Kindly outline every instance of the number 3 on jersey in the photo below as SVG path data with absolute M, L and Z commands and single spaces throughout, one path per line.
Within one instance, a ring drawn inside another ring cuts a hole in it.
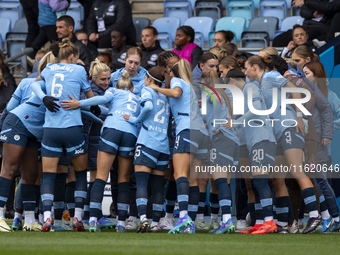
M 64 74 L 60 73 L 56 73 L 53 78 L 51 89 L 51 96 L 52 96 L 56 98 L 60 98 L 62 96 L 63 86 L 60 82 L 59 84 L 58 81 L 64 81 Z

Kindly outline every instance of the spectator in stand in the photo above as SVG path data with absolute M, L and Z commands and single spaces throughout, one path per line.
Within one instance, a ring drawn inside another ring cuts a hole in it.
M 97 48 L 110 48 L 111 46 L 110 40 L 111 32 L 115 29 L 120 29 L 127 32 L 126 39 L 128 45 L 135 45 L 136 41 L 136 30 L 133 24 L 132 17 L 132 12 L 130 4 L 127 0 L 96 0 L 93 4 L 88 18 L 86 24 L 86 30 L 89 36 L 89 40 L 97 46 Z
M 291 55 L 294 49 L 299 46 L 301 45 L 305 45 L 308 47 L 312 48 L 313 46 L 312 42 L 308 40 L 309 37 L 307 32 L 305 28 L 302 26 L 297 24 L 293 26 L 292 33 L 292 39 L 283 50 L 281 54 L 281 57 L 285 57 L 286 58 L 291 57 Z
M 101 63 L 105 63 L 106 65 L 110 67 L 112 73 L 112 51 L 110 50 L 105 50 L 105 51 L 98 54 L 97 58 Z
M 194 29 L 192 27 L 188 26 L 181 26 L 177 29 L 176 33 L 175 44 L 176 47 L 172 50 L 182 59 L 186 59 L 191 65 L 192 70 L 197 64 L 198 64 L 199 60 L 203 53 L 202 49 L 196 44 L 194 43 L 195 33 Z
M 91 59 L 95 60 L 94 59 L 98 56 L 98 51 L 96 47 L 92 44 L 88 44 L 88 36 L 85 30 L 78 30 L 74 32 L 77 39 L 83 43 L 89 50 L 91 54 Z
M 225 48 L 228 44 L 232 42 L 234 38 L 234 33 L 228 30 L 220 30 L 216 32 L 215 32 L 213 40 L 214 42 L 214 46 L 218 46 L 223 47 Z
M 75 44 L 79 49 L 79 53 L 80 53 L 79 59 L 83 61 L 87 70 L 89 70 L 90 64 L 92 60 L 92 57 L 89 49 L 80 41 L 79 41 L 74 33 L 74 19 L 70 16 L 66 15 L 62 15 L 64 16 L 59 17 L 56 22 L 56 31 L 58 38 L 60 41 L 64 38 L 69 38 L 71 42 Z
M 157 39 L 158 32 L 157 29 L 152 26 L 146 26 L 142 31 L 142 43 L 141 47 L 143 55 L 141 66 L 147 69 L 149 69 L 157 65 L 157 61 L 158 57 L 159 54 L 165 50 L 161 48 L 159 41 Z
M 125 31 L 121 28 L 114 28 L 111 33 L 111 37 L 112 55 L 112 64 L 111 68 L 113 72 L 125 66 L 125 61 L 126 53 L 129 48 L 132 46 L 127 44 L 127 35 Z

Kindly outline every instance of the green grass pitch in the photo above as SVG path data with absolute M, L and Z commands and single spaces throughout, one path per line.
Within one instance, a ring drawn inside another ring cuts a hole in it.
M 223 235 L 214 235 L 201 232 L 193 235 L 178 234 L 174 235 L 170 235 L 165 232 L 156 234 L 152 233 L 138 234 L 133 232 L 123 233 L 116 233 L 112 230 L 99 233 L 55 232 L 45 233 L 27 232 L 0 233 L 0 254 L 4 255 L 11 254 L 30 254 L 34 255 L 41 254 L 47 255 L 62 254 L 66 255 L 73 254 L 145 254 L 149 255 L 168 254 L 183 254 L 187 255 L 192 254 L 198 255 L 202 254 L 231 255 L 235 254 L 246 255 L 301 255 L 312 255 L 337 254 L 340 249 L 340 233 L 324 234 L 317 233 L 305 235 L 299 234 L 290 234 L 282 235 L 278 234 L 260 235 L 241 235 L 236 233 Z

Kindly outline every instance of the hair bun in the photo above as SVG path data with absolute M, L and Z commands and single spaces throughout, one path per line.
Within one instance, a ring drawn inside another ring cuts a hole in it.
M 127 70 L 123 70 L 122 73 L 122 74 L 121 78 L 126 79 L 130 79 L 130 76 Z

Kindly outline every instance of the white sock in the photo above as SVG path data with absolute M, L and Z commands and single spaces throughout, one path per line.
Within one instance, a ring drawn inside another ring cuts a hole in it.
M 204 219 L 204 214 L 196 214 L 196 221 L 203 221 Z
M 328 209 L 326 209 L 326 210 L 321 212 L 322 219 L 325 220 L 329 219 L 330 217 L 330 215 Z
M 52 221 L 51 215 L 51 211 L 44 211 L 43 221 L 44 223 L 47 219 L 51 219 Z M 26 212 L 24 213 L 26 214 Z M 25 216 L 26 219 L 26 215 Z
M 117 226 L 121 226 L 125 227 L 125 221 L 118 221 L 118 222 Z
M 144 214 L 140 216 L 140 222 L 142 222 L 145 217 L 146 219 L 146 215 Z
M 35 221 L 35 215 L 34 211 L 25 211 L 25 223 L 29 225 L 33 224 Z
M 255 224 L 259 224 L 262 225 L 264 221 L 262 220 L 256 219 Z
M 5 212 L 4 207 L 0 207 L 0 218 L 5 218 L 4 215 L 4 210 Z
M 310 219 L 311 218 L 315 218 L 319 216 L 319 214 L 317 210 L 313 210 L 315 211 L 310 211 L 309 214 Z
M 97 222 L 97 217 L 90 217 L 89 222 L 93 221 Z
M 223 214 L 222 217 L 222 222 L 225 223 L 231 218 L 231 214 Z
M 17 219 L 22 220 L 22 213 L 16 212 L 15 211 L 14 219 L 19 218 Z
M 75 208 L 75 212 L 74 217 L 75 217 L 79 220 L 77 221 L 82 221 L 83 209 L 79 208 Z
M 333 218 L 335 222 L 339 222 L 340 220 L 339 216 Z
M 265 222 L 273 220 L 273 216 L 267 216 L 269 217 L 265 217 L 264 220 Z
M 180 211 L 179 216 L 181 218 L 183 218 L 187 213 L 188 215 L 188 211 L 186 210 L 182 210 L 184 211 Z

